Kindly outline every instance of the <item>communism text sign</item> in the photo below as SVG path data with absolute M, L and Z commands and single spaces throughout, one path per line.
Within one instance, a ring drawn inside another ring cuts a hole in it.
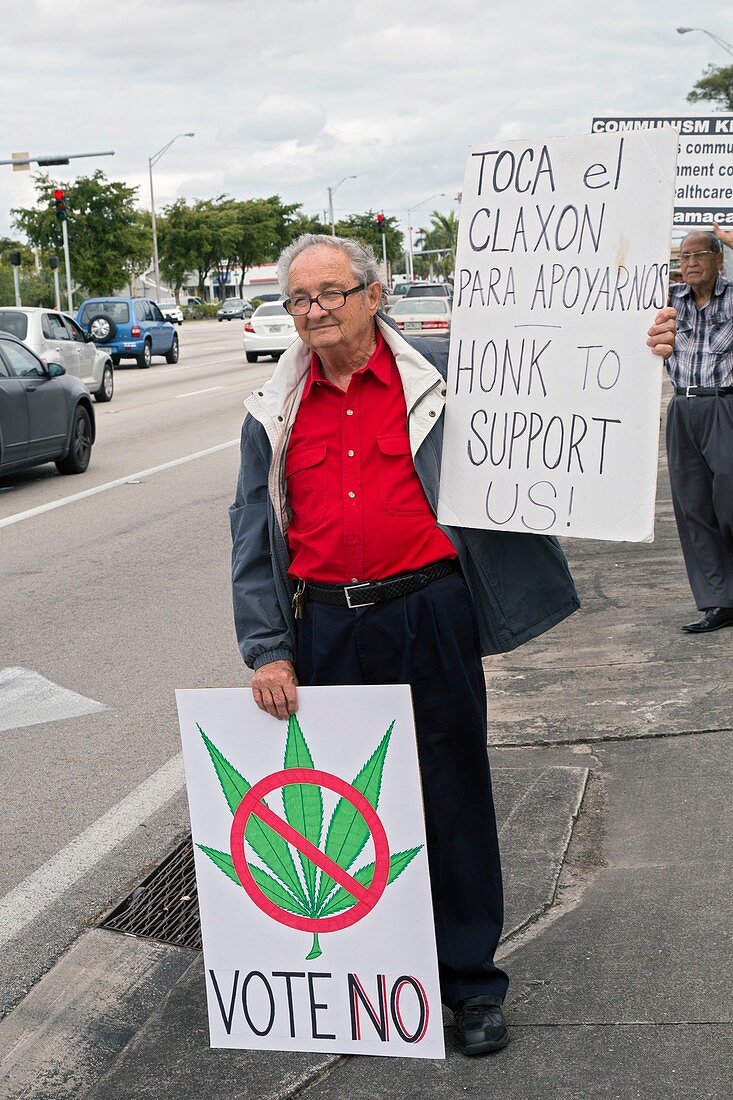
M 247 689 L 177 691 L 196 863 L 212 1046 L 357 1053 L 435 1058 L 443 1056 L 442 1019 L 419 778 L 410 692 L 407 686 L 300 688 L 298 713 L 285 724 L 259 711 Z
M 470 150 L 464 185 L 456 267 L 444 443 L 438 519 L 448 525 L 634 541 L 653 538 L 662 365 L 645 346 L 646 330 L 666 302 L 677 133 L 667 127 L 658 131 L 482 145 Z

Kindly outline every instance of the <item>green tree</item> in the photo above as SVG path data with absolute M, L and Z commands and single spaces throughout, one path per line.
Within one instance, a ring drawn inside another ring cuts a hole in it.
M 160 216 L 156 219 L 160 270 L 162 278 L 173 289 L 176 302 L 179 302 L 180 291 L 185 282 L 187 273 L 196 269 L 194 244 L 195 216 L 191 208 L 185 199 L 181 198 L 165 208 Z
M 300 213 L 300 204 L 283 204 L 279 194 L 265 198 L 245 200 L 237 204 L 237 216 L 238 238 L 236 259 L 241 268 L 240 295 L 242 291 L 247 269 L 253 266 L 275 261 L 284 247 L 302 232 L 317 231 L 313 225 L 323 228 L 317 219 L 309 219 Z
M 716 104 L 717 108 L 724 111 L 733 111 L 733 65 L 722 67 L 709 65 L 704 71 L 702 76 L 693 87 L 687 97 L 688 102 L 694 103 L 701 102 L 711 102 Z
M 150 263 L 151 243 L 149 216 L 135 209 L 134 201 L 137 190 L 117 181 L 110 181 L 99 169 L 90 176 L 78 178 L 71 183 L 58 184 L 43 173 L 35 177 L 36 207 L 11 210 L 14 225 L 24 233 L 30 244 L 44 251 L 62 255 L 62 223 L 55 217 L 53 195 L 55 189 L 60 186 L 66 193 L 67 226 L 73 278 L 83 293 L 90 295 L 110 294 L 124 286 L 134 274 L 144 269 Z
M 335 224 L 336 236 L 357 238 L 371 245 L 381 262 L 383 253 L 382 238 L 377 219 L 377 213 L 371 210 L 363 214 L 353 214 Z M 403 253 L 403 235 L 399 227 L 397 218 L 388 215 L 384 220 L 387 250 L 387 259 L 391 266 L 401 262 Z
M 415 242 L 419 249 L 430 254 L 424 257 L 415 256 L 415 271 L 422 276 L 445 278 L 451 278 L 454 272 L 459 222 L 454 210 L 445 215 L 433 210 L 430 226 L 419 229 Z
M 19 270 L 20 293 L 23 304 L 30 306 L 54 306 L 55 296 L 53 278 L 45 256 L 39 255 L 40 268 L 36 268 L 36 258 L 32 249 L 27 244 L 9 237 L 1 237 L 0 242 L 0 306 L 15 305 L 15 290 L 13 272 L 13 267 L 10 263 L 9 255 L 11 251 L 19 251 L 21 259 Z

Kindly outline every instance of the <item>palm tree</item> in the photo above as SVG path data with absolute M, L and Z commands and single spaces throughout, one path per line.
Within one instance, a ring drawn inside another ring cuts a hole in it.
M 422 251 L 434 253 L 427 258 L 428 264 L 418 258 L 418 268 L 429 267 L 429 277 L 453 278 L 458 233 L 458 218 L 453 210 L 445 215 L 433 210 L 430 227 L 419 229 L 416 243 Z

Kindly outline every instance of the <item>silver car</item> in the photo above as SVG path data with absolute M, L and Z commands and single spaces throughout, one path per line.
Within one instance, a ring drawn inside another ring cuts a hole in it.
M 109 353 L 97 348 L 72 317 L 65 313 L 41 307 L 0 307 L 0 329 L 10 333 L 22 341 L 44 361 L 61 364 L 68 375 L 79 379 L 98 402 L 107 402 L 112 399 L 114 391 L 114 369 Z
M 269 302 L 259 306 L 248 320 L 245 320 L 243 331 L 243 344 L 247 362 L 255 363 L 260 355 L 269 356 L 277 360 L 292 342 L 296 335 L 294 320 L 287 312 L 281 302 Z

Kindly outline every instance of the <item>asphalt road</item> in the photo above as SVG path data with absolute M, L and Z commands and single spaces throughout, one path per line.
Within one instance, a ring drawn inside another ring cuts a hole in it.
M 241 323 L 186 323 L 180 331 L 181 359 L 175 367 L 157 359 L 148 372 L 123 365 L 117 369 L 114 401 L 96 406 L 97 436 L 89 469 L 83 476 L 58 476 L 53 464 L 0 480 L 0 574 L 3 596 L 0 648 L 0 728 L 2 732 L 3 811 L 0 830 L 0 1009 L 7 1011 L 80 933 L 188 830 L 173 690 L 183 686 L 232 686 L 247 677 L 235 645 L 230 609 L 228 507 L 234 495 L 243 398 L 273 371 L 270 359 L 248 367 L 241 346 Z M 84 698 L 59 695 L 59 686 Z

